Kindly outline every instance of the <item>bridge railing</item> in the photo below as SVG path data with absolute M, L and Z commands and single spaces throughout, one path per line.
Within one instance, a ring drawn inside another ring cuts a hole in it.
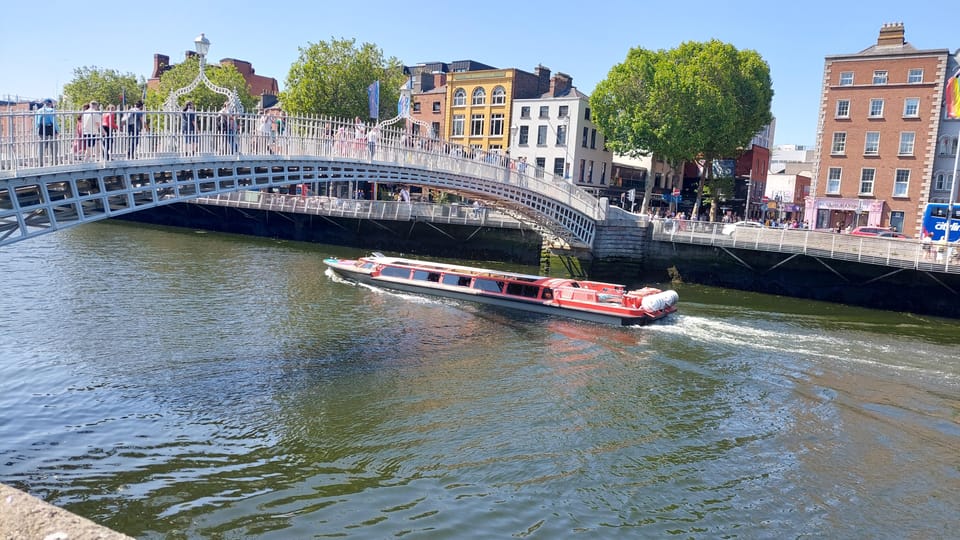
M 919 240 L 860 236 L 815 230 L 759 227 L 755 228 L 729 227 L 725 223 L 667 219 L 652 219 L 652 238 L 655 240 L 798 254 L 901 268 L 954 273 L 960 273 L 960 245 L 952 244 L 923 243 Z
M 32 112 L 0 112 L 0 177 L 43 168 L 59 170 L 81 167 L 85 164 L 205 156 L 263 156 L 278 159 L 311 157 L 415 167 L 529 189 L 560 201 L 598 221 L 605 217 L 595 197 L 566 180 L 530 165 L 494 152 L 487 152 L 442 140 L 419 137 L 403 128 L 385 128 L 321 116 L 299 117 L 271 114 L 224 115 L 214 111 L 199 111 L 189 115 L 179 112 L 143 111 L 139 117 L 128 117 L 126 112 L 58 111 L 47 116 Z M 44 127 L 48 117 L 52 117 L 52 128 Z M 104 128 L 104 117 L 107 123 L 115 128 Z
M 258 210 L 331 216 L 360 219 L 404 221 L 424 221 L 460 225 L 487 226 L 499 228 L 528 229 L 528 225 L 494 209 L 482 206 L 395 201 L 379 201 L 356 199 L 345 199 L 321 195 L 307 195 L 274 193 L 250 190 L 193 199 L 197 203 L 209 205 Z

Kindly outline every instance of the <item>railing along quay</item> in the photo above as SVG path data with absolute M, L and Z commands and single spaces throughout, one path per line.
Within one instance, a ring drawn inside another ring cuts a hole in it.
M 786 253 L 880 265 L 896 268 L 952 273 L 960 273 L 960 246 L 935 243 L 924 243 L 919 240 L 860 236 L 831 232 L 801 229 L 758 227 L 754 228 L 738 227 L 730 234 L 723 234 L 725 223 L 664 219 L 655 219 L 650 221 L 653 227 L 652 239 L 661 241 Z
M 200 204 L 249 209 L 359 219 L 405 221 L 426 221 L 437 223 L 517 229 L 532 229 L 528 225 L 492 208 L 465 205 L 394 201 L 377 201 L 339 198 L 320 195 L 307 196 L 256 191 L 238 192 L 194 199 L 189 202 Z

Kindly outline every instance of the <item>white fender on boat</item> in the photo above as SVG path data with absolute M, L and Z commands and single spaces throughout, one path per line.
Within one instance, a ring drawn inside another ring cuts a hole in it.
M 659 293 L 643 297 L 642 302 L 642 307 L 647 310 L 652 311 L 660 311 L 676 304 L 679 298 L 678 294 L 672 290 L 668 290 Z

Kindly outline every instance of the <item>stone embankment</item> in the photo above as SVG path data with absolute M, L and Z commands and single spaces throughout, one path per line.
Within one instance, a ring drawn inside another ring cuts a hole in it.
M 54 506 L 19 490 L 0 484 L 0 540 L 132 540 L 132 538 L 101 526 L 91 521 Z

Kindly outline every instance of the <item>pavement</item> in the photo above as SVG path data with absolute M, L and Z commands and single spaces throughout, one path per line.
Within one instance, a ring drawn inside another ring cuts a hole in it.
M 133 540 L 129 536 L 112 531 L 89 520 L 47 503 L 15 488 L 0 484 L 0 540 Z

